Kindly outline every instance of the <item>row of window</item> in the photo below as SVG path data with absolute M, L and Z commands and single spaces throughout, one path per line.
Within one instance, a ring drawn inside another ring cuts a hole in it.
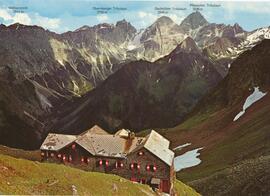
M 157 166 L 155 165 L 147 164 L 149 165 L 146 165 L 145 169 L 147 170 L 145 171 L 150 171 L 155 172 L 157 170 Z M 130 169 L 135 170 L 140 170 L 141 169 L 141 165 L 137 163 L 131 163 L 130 165 Z
M 64 160 L 62 161 L 67 161 L 72 162 L 73 160 L 72 156 L 70 155 L 61 154 L 57 154 L 57 158 Z M 147 164 L 145 168 L 146 171 L 150 171 L 155 172 L 157 170 L 157 166 L 153 164 Z M 141 165 L 138 163 L 131 163 L 129 166 L 130 169 L 133 170 L 139 170 L 141 169 Z M 99 160 L 97 163 L 97 165 L 107 167 L 109 166 L 109 161 L 107 160 Z M 120 161 L 116 161 L 115 164 L 115 168 L 123 168 L 125 164 Z M 87 165 L 90 161 L 90 158 L 81 157 L 80 161 L 83 163 L 87 163 Z M 55 155 L 52 151 L 51 153 L 47 154 L 47 156 L 54 157 L 55 157 Z M 45 156 L 45 153 L 43 152 L 42 151 L 41 156 Z
M 130 169 L 133 170 L 139 170 L 141 169 L 141 165 L 138 163 L 131 163 L 129 166 Z M 150 171 L 155 172 L 157 170 L 157 166 L 155 165 L 147 164 L 149 165 L 146 165 L 145 169 L 147 170 L 145 171 Z M 102 166 L 108 167 L 109 165 L 109 161 L 107 160 L 99 160 L 99 165 Z M 115 166 L 115 168 L 122 168 L 124 167 L 124 163 L 123 163 L 120 161 L 116 161 Z

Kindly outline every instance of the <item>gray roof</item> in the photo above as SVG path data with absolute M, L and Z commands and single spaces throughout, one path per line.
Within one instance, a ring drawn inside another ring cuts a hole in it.
M 52 133 L 49 133 L 45 140 L 42 144 L 40 148 L 42 150 L 48 150 L 57 151 L 61 149 L 69 144 L 73 142 L 77 139 L 77 136 L 73 135 L 68 135 Z
M 57 151 L 70 144 L 73 142 L 75 142 L 86 150 L 93 155 L 99 156 L 125 158 L 129 153 L 134 152 L 142 148 L 146 149 L 167 164 L 171 166 L 173 162 L 174 152 L 169 149 L 170 142 L 165 138 L 156 132 L 157 131 L 152 130 L 150 134 L 145 137 L 136 137 L 132 138 L 124 137 L 127 130 L 121 130 L 115 135 L 109 134 L 98 126 L 95 126 L 90 129 L 77 136 L 73 135 L 56 134 L 52 133 L 48 135 L 43 143 L 40 148 L 42 150 L 48 150 Z
M 108 135 L 88 134 L 89 135 L 84 135 L 76 140 L 76 144 L 77 143 L 91 153 L 91 154 L 101 156 L 116 157 L 123 158 L 134 149 L 143 142 L 144 138 L 134 137 L 136 138 L 130 139 L 126 139 L 119 136 L 112 135 Z
M 156 132 L 157 131 L 152 130 L 148 137 L 148 138 L 144 144 L 144 147 L 167 164 L 171 166 L 173 162 L 174 156 L 174 152 L 169 149 L 169 144 L 170 142 L 165 138 Z
M 95 155 L 96 154 L 94 148 L 92 144 L 91 137 L 92 134 L 83 134 L 85 135 L 80 135 L 76 141 L 77 145 L 78 144 L 93 155 Z
M 97 125 L 94 125 L 93 127 L 80 134 L 81 136 L 87 134 L 99 134 L 104 135 L 105 133 L 105 135 L 110 134 L 103 129 Z

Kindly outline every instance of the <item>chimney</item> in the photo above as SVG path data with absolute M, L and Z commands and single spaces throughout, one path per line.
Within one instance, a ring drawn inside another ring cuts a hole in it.
M 132 139 L 131 140 L 135 138 L 135 133 L 130 131 L 128 133 L 128 139 Z

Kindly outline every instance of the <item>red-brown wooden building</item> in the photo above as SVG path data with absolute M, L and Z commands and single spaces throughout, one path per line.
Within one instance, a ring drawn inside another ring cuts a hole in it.
M 62 163 L 90 171 L 94 171 L 115 174 L 130 180 L 150 185 L 150 186 L 158 189 L 163 192 L 170 193 L 172 188 L 174 177 L 174 170 L 173 166 L 174 152 L 169 149 L 170 142 L 162 136 L 153 130 L 145 137 L 136 137 L 134 133 L 124 129 L 120 130 L 115 135 L 109 134 L 98 126 L 95 126 L 90 129 L 77 136 L 73 135 L 56 134 L 52 133 L 48 134 L 40 149 L 42 158 L 45 161 Z

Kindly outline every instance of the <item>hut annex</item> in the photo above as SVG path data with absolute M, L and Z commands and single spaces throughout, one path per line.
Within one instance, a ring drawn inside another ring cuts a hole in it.
M 40 148 L 43 161 L 62 163 L 80 168 L 85 170 L 115 174 L 130 180 L 141 183 L 150 185 L 151 187 L 156 188 L 163 192 L 170 193 L 172 189 L 173 181 L 175 176 L 173 166 L 174 152 L 169 149 L 170 142 L 165 138 L 153 130 L 145 137 L 136 137 L 134 133 L 124 129 L 120 130 L 114 134 L 110 134 L 97 126 L 95 126 L 79 135 L 70 135 L 50 133 L 48 135 Z

